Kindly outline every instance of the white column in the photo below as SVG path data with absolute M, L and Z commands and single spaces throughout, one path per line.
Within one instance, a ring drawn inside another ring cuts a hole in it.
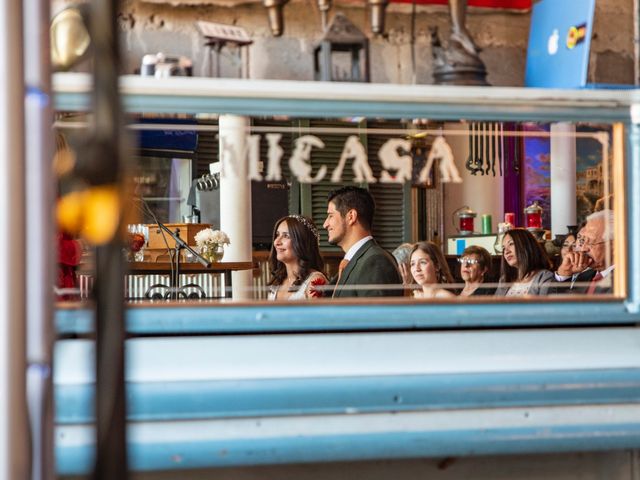
M 25 145 L 26 190 L 28 200 L 25 205 L 27 226 L 26 230 L 30 238 L 43 238 L 42 242 L 30 245 L 25 267 L 29 300 L 26 305 L 27 392 L 31 437 L 31 478 L 35 480 L 54 479 L 53 425 L 52 354 L 54 336 L 53 307 L 54 264 L 56 255 L 52 205 L 55 205 L 54 182 L 51 177 L 52 149 L 52 106 L 46 99 L 51 98 L 51 72 L 49 67 L 50 47 L 49 38 L 50 0 L 23 0 L 24 20 L 24 51 L 30 53 L 24 57 L 24 82 L 27 88 L 25 107 L 25 127 L 29 140 Z M 35 278 L 40 279 L 37 283 L 29 280 Z
M 566 234 L 568 225 L 576 225 L 576 150 L 575 125 L 568 123 L 553 123 L 550 129 L 551 134 L 550 143 L 550 178 L 551 200 L 551 227 L 553 235 Z
M 247 145 L 249 121 L 247 117 L 232 115 L 221 115 L 219 119 L 220 155 L 221 168 L 220 189 L 220 229 L 229 235 L 231 243 L 225 250 L 224 261 L 235 262 L 252 261 L 251 181 L 247 179 L 248 161 L 244 152 L 248 151 Z M 233 299 L 252 299 L 252 270 L 232 272 Z
M 3 266 L 0 270 L 0 480 L 26 480 L 29 475 L 28 443 L 29 439 L 25 392 L 26 349 L 25 344 L 25 247 L 26 243 L 24 221 L 25 212 L 24 165 L 24 100 L 22 50 L 22 3 L 11 0 L 0 0 L 0 102 L 0 230 L 3 236 Z M 47 241 L 47 238 L 28 239 L 32 242 Z

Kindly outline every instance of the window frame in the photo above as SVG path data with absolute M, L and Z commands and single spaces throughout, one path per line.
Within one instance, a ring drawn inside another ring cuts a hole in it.
M 122 101 L 126 111 L 140 113 L 203 113 L 220 112 L 243 115 L 286 115 L 313 118 L 355 116 L 393 118 L 426 118 L 441 120 L 456 118 L 471 120 L 556 122 L 562 121 L 614 123 L 613 154 L 619 156 L 626 150 L 622 171 L 615 171 L 614 192 L 624 191 L 624 195 L 616 195 L 616 263 L 625 267 L 617 270 L 617 282 L 625 298 L 551 300 L 542 302 L 522 299 L 497 302 L 480 299 L 461 303 L 432 302 L 427 305 L 402 299 L 360 302 L 347 300 L 299 305 L 268 304 L 264 303 L 221 305 L 213 316 L 211 306 L 179 305 L 174 307 L 132 306 L 128 312 L 129 332 L 147 333 L 161 326 L 163 315 L 189 315 L 189 322 L 182 322 L 180 332 L 266 332 L 270 331 L 391 330 L 419 328 L 488 327 L 567 325 L 634 324 L 640 320 L 640 257 L 631 249 L 627 249 L 627 237 L 640 239 L 640 172 L 631 166 L 640 164 L 640 137 L 638 95 L 635 91 L 578 91 L 485 87 L 418 86 L 332 83 L 330 89 L 320 82 L 266 81 L 247 81 L 175 77 L 161 80 L 126 75 L 121 80 Z M 54 107 L 59 111 L 90 109 L 90 77 L 82 74 L 55 74 L 54 79 Z
M 136 471 L 306 462 L 560 452 L 638 448 L 640 440 L 637 394 L 640 370 L 639 355 L 640 255 L 631 249 L 618 252 L 626 267 L 626 297 L 585 302 L 581 299 L 536 303 L 521 300 L 487 303 L 480 300 L 459 304 L 388 301 L 378 305 L 347 301 L 306 305 L 262 304 L 175 304 L 129 305 L 127 311 L 127 385 L 132 402 L 128 443 L 131 468 Z M 633 92 L 584 92 L 494 88 L 323 84 L 318 82 L 250 82 L 203 79 L 152 79 L 128 76 L 121 82 L 127 111 L 184 112 L 200 109 L 242 114 L 326 115 L 348 112 L 374 115 L 506 120 L 620 122 L 616 156 L 628 152 L 616 186 L 617 220 L 632 239 L 640 239 L 640 95 Z M 59 474 L 88 474 L 93 460 L 93 433 L 90 416 L 93 387 L 93 313 L 82 304 L 56 310 L 58 334 L 71 333 L 70 340 L 56 342 L 54 381 L 56 400 L 56 467 Z M 55 108 L 69 110 L 88 109 L 91 86 L 89 76 L 54 77 Z M 182 398 L 195 399 L 210 410 L 192 412 Z M 137 416 L 136 406 L 160 414 L 153 418 Z M 616 239 L 624 248 L 626 239 L 616 234 Z M 563 325 L 582 326 L 570 329 L 554 328 Z M 186 410 L 195 420 L 180 416 Z M 286 335 L 261 335 L 280 331 Z

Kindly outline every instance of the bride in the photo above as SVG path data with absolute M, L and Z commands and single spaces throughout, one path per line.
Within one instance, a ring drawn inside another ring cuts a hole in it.
M 272 278 L 270 285 L 269 300 L 298 300 L 319 297 L 323 296 L 322 286 L 328 283 L 327 279 L 323 273 L 324 263 L 319 250 L 319 231 L 311 219 L 300 215 L 289 215 L 278 220 L 275 225 L 273 237 L 273 242 L 268 261 Z

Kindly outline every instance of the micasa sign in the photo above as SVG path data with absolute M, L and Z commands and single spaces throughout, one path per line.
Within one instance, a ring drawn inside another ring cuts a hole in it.
M 330 173 L 326 165 L 320 165 L 312 176 L 311 156 L 313 151 L 325 148 L 325 144 L 319 137 L 312 135 L 304 135 L 295 139 L 293 151 L 288 161 L 289 170 L 299 183 L 317 183 L 328 177 L 335 183 L 341 183 L 344 170 L 349 164 L 354 174 L 353 181 L 357 183 L 403 183 L 412 180 L 413 170 L 413 157 L 409 154 L 412 145 L 410 140 L 395 138 L 388 139 L 382 146 L 377 153 L 382 169 L 379 179 L 375 177 L 367 159 L 367 151 L 357 135 L 351 135 L 346 139 L 337 165 Z M 221 135 L 220 142 L 221 179 L 245 176 L 248 180 L 263 181 L 282 181 L 281 163 L 284 151 L 280 145 L 281 133 L 269 133 L 264 136 L 268 144 L 266 174 L 262 177 L 260 165 L 260 147 L 261 135 L 256 134 L 247 136 L 243 144 L 233 143 L 229 137 Z M 461 183 L 462 179 L 455 164 L 452 150 L 443 136 L 437 136 L 434 140 L 426 160 L 417 175 L 419 183 L 429 183 L 430 174 L 437 159 L 441 182 Z

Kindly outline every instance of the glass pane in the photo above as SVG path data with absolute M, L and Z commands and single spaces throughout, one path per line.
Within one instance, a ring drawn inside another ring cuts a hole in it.
M 153 125 L 134 115 L 129 129 L 145 141 L 136 152 L 132 180 L 144 207 L 132 223 L 148 225 L 144 254 L 132 255 L 131 272 L 127 296 L 133 299 L 166 296 L 180 289 L 180 297 L 213 299 L 330 301 L 342 298 L 401 299 L 406 302 L 517 301 L 555 301 L 559 296 L 624 294 L 614 281 L 624 273 L 615 270 L 623 225 L 613 210 L 613 191 L 622 193 L 621 158 L 612 158 L 613 124 L 594 124 L 404 120 L 357 118 L 324 119 L 220 117 L 154 118 Z M 157 223 L 166 224 L 192 247 L 179 252 L 181 277 L 171 285 L 167 276 L 177 267 L 168 263 L 175 241 Z M 62 134 L 73 137 L 82 126 L 57 123 Z M 334 196 L 336 190 L 346 186 L 361 188 Z M 366 204 L 373 200 L 376 212 L 370 220 Z M 213 267 L 201 266 L 197 254 L 203 254 Z M 372 259 L 360 260 L 368 248 L 373 248 Z M 345 253 L 350 262 L 340 274 Z M 154 293 L 151 286 L 165 285 Z M 362 240 L 372 235 L 375 243 Z

